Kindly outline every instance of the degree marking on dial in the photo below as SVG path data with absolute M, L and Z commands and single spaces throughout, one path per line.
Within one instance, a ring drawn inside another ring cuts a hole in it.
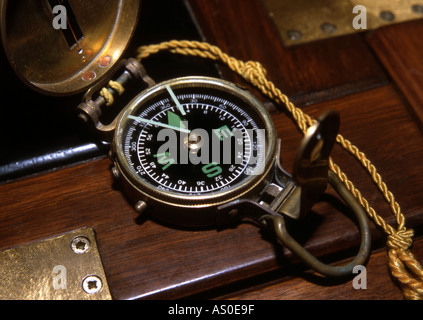
M 158 126 L 178 131 L 185 133 L 191 133 L 191 130 L 174 126 L 159 122 L 142 118 L 129 115 L 128 118 L 136 121 L 143 122 L 149 124 Z
M 173 91 L 170 87 L 169 85 L 165 85 L 166 89 L 174 102 L 181 113 L 184 117 L 186 114 L 186 112 L 185 112 Z
M 229 172 L 225 171 L 225 175 L 221 181 L 207 180 L 205 185 L 200 186 L 196 185 L 203 178 L 199 177 L 194 180 L 190 181 L 190 185 L 185 186 L 170 180 L 169 176 L 163 179 L 163 175 L 157 174 L 157 167 L 150 167 L 151 161 L 150 157 L 154 152 L 143 152 L 150 140 L 146 140 L 147 134 L 151 128 L 156 127 L 168 128 L 182 132 L 188 128 L 183 125 L 181 120 L 185 118 L 182 114 L 178 106 L 173 99 L 169 91 L 162 91 L 166 97 L 161 96 L 162 100 L 150 105 L 140 113 L 131 117 L 135 123 L 129 123 L 134 129 L 130 132 L 131 137 L 126 144 L 128 145 L 128 152 L 127 158 L 135 157 L 136 164 L 131 164 L 135 171 L 135 165 L 139 164 L 143 167 L 145 174 L 144 179 L 148 178 L 154 185 L 158 185 L 158 188 L 166 190 L 172 190 L 177 192 L 196 195 L 204 193 L 228 189 L 240 176 L 246 168 L 250 154 L 252 151 L 252 137 L 249 133 L 245 131 L 247 126 L 252 127 L 250 130 L 257 129 L 257 125 L 250 117 L 250 115 L 237 105 L 226 100 L 212 95 L 198 94 L 181 94 L 169 88 L 180 104 L 186 115 L 195 114 L 195 110 L 200 110 L 212 112 L 232 130 L 241 132 L 240 138 L 244 141 L 242 145 L 244 149 L 243 158 L 239 157 L 240 162 Z M 138 153 L 129 153 L 131 151 L 129 144 L 132 139 L 138 140 Z M 140 134 L 136 128 L 139 124 L 142 129 Z M 202 127 L 201 121 L 196 122 L 193 118 L 194 123 Z M 178 173 L 174 173 L 173 180 L 179 177 Z M 133 132 L 139 136 L 134 136 Z M 165 85 L 161 88 L 165 89 Z

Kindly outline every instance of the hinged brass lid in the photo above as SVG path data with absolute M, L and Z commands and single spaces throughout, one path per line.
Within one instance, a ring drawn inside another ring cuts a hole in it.
M 70 95 L 86 90 L 109 72 L 122 55 L 128 44 L 136 27 L 141 0 L 15 0 L 11 1 L 3 0 L 0 7 L 1 33 L 4 49 L 11 65 L 21 79 L 31 87 L 45 94 L 54 95 Z M 59 20 L 64 17 L 66 21 Z

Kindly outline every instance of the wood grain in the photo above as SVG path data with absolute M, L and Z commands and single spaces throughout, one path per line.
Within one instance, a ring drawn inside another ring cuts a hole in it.
M 390 277 L 390 273 L 386 264 L 387 258 L 386 250 L 379 250 L 373 254 L 366 265 L 365 278 L 363 273 L 357 274 L 359 277 L 354 285 L 354 279 L 341 283 L 335 280 L 322 279 L 311 274 L 305 273 L 294 273 L 289 277 L 282 279 L 268 279 L 263 283 L 259 285 L 256 282 L 256 287 L 248 287 L 218 298 L 222 299 L 243 300 L 268 300 L 272 299 L 277 300 L 402 300 L 403 296 L 399 287 L 392 281 L 387 281 Z M 423 260 L 423 238 L 417 238 L 413 247 L 413 251 L 419 261 Z M 357 289 L 357 284 L 360 286 L 364 284 L 367 286 Z
M 215 44 L 234 57 L 246 61 L 251 60 L 260 61 L 269 72 L 269 78 L 299 106 L 311 104 L 382 85 L 387 83 L 387 79 L 380 65 L 359 35 L 337 38 L 330 41 L 325 41 L 290 47 L 285 47 L 277 30 L 261 1 L 246 0 L 189 0 L 206 41 Z M 233 74 L 223 71 L 224 78 L 234 79 Z
M 112 189 L 112 179 L 108 169 L 111 163 L 107 158 L 13 183 L 0 186 L 0 201 L 2 208 L 0 215 L 0 250 L 85 227 L 92 227 L 96 230 L 101 255 L 113 298 L 118 299 L 149 298 L 181 298 L 288 266 L 299 261 L 289 251 L 277 245 L 270 234 L 261 232 L 253 225 L 243 224 L 233 229 L 219 231 L 213 230 L 180 230 L 167 227 L 150 220 L 142 221 L 120 192 Z M 409 224 L 418 223 L 420 210 L 423 201 L 419 195 L 423 182 L 414 175 L 423 169 L 420 160 L 423 153 L 423 142 L 416 143 L 414 136 L 418 130 L 416 126 L 405 126 L 401 129 L 404 145 L 386 143 L 393 138 L 385 133 L 388 125 L 399 127 L 409 118 L 402 113 L 404 106 L 392 87 L 388 86 L 333 101 L 325 107 L 336 106 L 344 116 L 343 131 L 373 156 L 398 196 L 400 202 L 405 204 Z M 353 222 L 326 203 L 321 203 L 308 218 L 305 225 L 291 225 L 293 231 L 312 253 L 318 256 L 336 254 L 333 261 L 353 254 L 358 242 L 358 232 Z M 282 154 L 288 167 L 295 154 L 295 147 L 300 138 L 289 119 L 282 113 L 274 116 L 279 135 L 283 138 Z M 378 199 L 367 176 L 359 168 L 353 169 L 355 181 L 363 192 L 372 196 L 369 201 L 384 217 L 391 217 L 383 201 Z M 354 117 L 356 108 L 374 100 L 379 103 L 362 110 L 363 121 L 358 134 Z M 382 114 L 389 105 L 391 123 L 380 122 L 378 126 L 373 122 L 374 114 Z M 348 167 L 354 163 L 347 154 L 336 152 L 335 158 Z M 387 147 L 372 152 L 372 144 L 368 145 L 368 136 L 372 136 L 372 143 Z M 310 114 L 321 112 L 322 105 L 310 106 Z M 396 179 L 398 171 L 402 172 L 410 180 Z M 373 229 L 375 240 L 382 235 Z M 398 151 L 403 149 L 410 153 L 405 155 Z M 405 158 L 399 168 L 396 162 Z
M 423 28 L 423 21 L 417 20 L 377 30 L 368 35 L 367 40 L 373 49 L 383 65 L 399 89 L 404 95 L 410 107 L 410 110 L 421 127 L 423 121 L 423 110 L 422 106 L 423 98 L 423 93 L 421 85 L 423 80 L 423 57 L 421 35 Z

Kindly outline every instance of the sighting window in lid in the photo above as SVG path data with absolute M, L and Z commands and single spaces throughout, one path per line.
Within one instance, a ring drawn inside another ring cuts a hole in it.
M 108 73 L 119 59 L 128 45 L 137 23 L 141 1 L 135 0 L 94 0 L 90 1 L 62 0 L 53 0 L 33 1 L 16 0 L 12 1 L 3 1 L 0 8 L 1 12 L 1 30 L 3 45 L 10 63 L 20 78 L 31 87 L 45 94 L 54 95 L 69 95 L 84 91 Z

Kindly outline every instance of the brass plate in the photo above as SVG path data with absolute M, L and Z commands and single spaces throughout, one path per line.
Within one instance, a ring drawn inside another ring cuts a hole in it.
M 0 253 L 0 300 L 110 300 L 111 296 L 98 250 L 93 229 L 83 229 L 53 238 L 6 250 Z
M 423 18 L 423 1 L 415 0 L 301 0 L 263 0 L 280 33 L 284 42 L 287 46 L 298 44 L 369 30 L 396 23 Z M 365 6 L 367 14 L 367 28 L 363 29 L 353 28 L 353 21 L 362 11 L 357 11 L 354 14 L 352 9 L 358 5 Z

